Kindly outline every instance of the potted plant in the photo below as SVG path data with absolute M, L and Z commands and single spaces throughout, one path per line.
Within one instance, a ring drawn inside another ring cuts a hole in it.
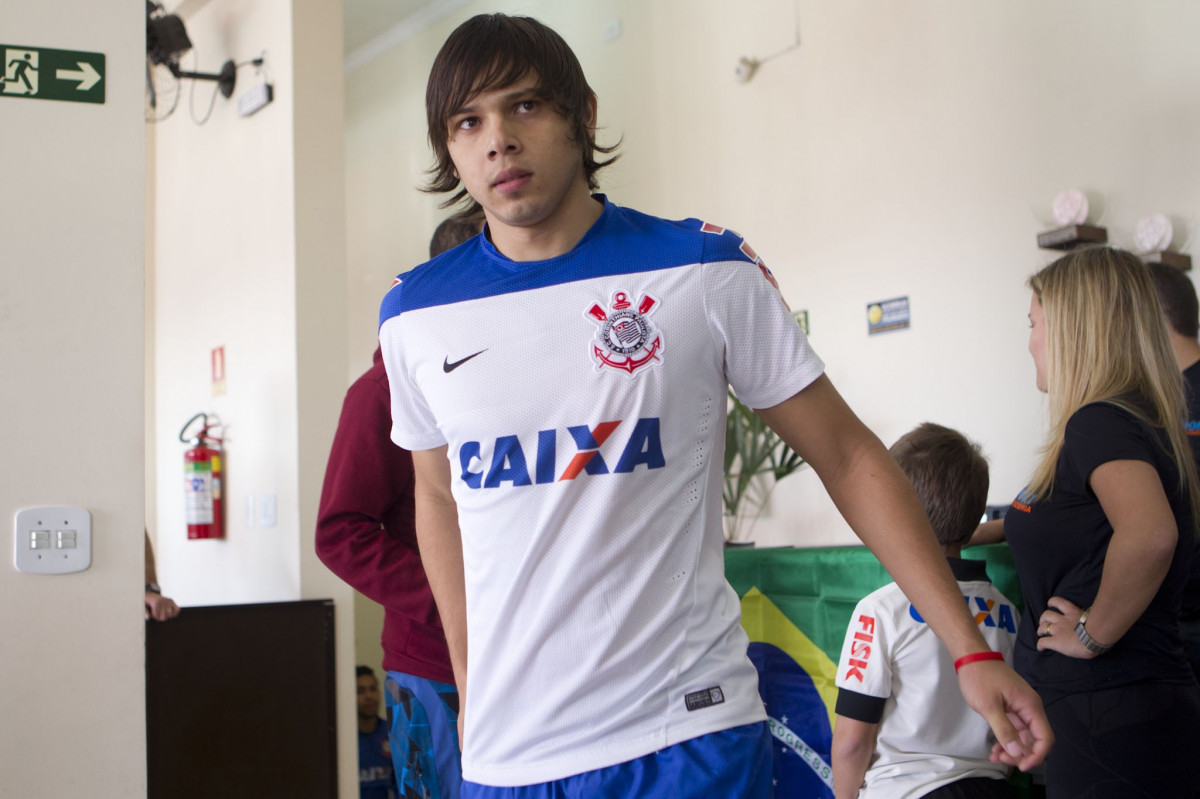
M 804 460 L 797 454 L 750 408 L 739 401 L 731 389 L 728 394 L 730 405 L 727 417 L 724 460 L 723 513 L 724 531 L 727 545 L 747 545 L 746 540 L 778 481 L 805 465 Z

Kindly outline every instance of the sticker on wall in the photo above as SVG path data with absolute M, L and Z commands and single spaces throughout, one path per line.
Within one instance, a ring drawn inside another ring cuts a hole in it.
M 802 331 L 805 335 L 809 335 L 810 331 L 809 326 L 808 310 L 799 310 L 794 312 L 793 311 L 793 316 Z
M 893 330 L 908 328 L 910 324 L 909 298 L 905 296 L 868 304 L 867 308 L 868 334 L 872 335 Z
M 214 397 L 223 396 L 226 392 L 226 369 L 224 347 L 220 346 L 213 349 L 211 353 L 212 395 Z

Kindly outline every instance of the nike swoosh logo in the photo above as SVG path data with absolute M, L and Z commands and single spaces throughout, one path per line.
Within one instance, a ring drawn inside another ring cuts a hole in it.
M 456 369 L 467 362 L 488 350 L 485 349 L 452 363 L 448 362 L 448 357 L 444 359 L 443 368 L 444 373 L 449 373 Z

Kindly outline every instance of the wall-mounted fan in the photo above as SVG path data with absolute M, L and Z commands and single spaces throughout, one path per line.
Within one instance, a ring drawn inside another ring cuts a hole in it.
M 179 100 L 181 79 L 215 81 L 219 92 L 227 98 L 232 95 L 236 81 L 237 68 L 233 60 L 226 60 L 219 73 L 206 73 L 182 70 L 179 58 L 193 47 L 183 22 L 178 15 L 166 13 L 162 4 L 147 0 L 147 57 L 146 77 L 147 117 L 156 121 L 164 119 L 174 112 Z

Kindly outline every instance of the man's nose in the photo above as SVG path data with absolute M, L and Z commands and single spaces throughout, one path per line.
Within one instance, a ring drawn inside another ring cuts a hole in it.
M 500 116 L 491 126 L 491 137 L 489 143 L 489 156 L 494 158 L 499 156 L 516 152 L 520 150 L 520 143 L 512 124 L 510 120 Z

